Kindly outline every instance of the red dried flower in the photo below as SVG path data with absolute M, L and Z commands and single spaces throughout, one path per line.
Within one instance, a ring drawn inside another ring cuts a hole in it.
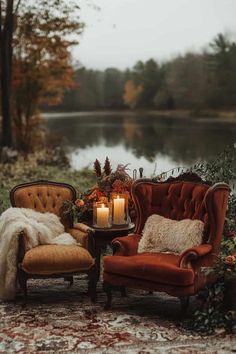
M 106 176 L 109 176 L 111 174 L 112 168 L 111 170 L 111 165 L 108 157 L 107 156 L 105 161 L 104 168 L 104 172 Z
M 102 176 L 101 165 L 98 159 L 96 159 L 94 163 L 94 171 L 97 177 L 101 177 Z
M 119 180 L 115 180 L 112 185 L 112 191 L 116 193 L 121 193 L 123 192 L 125 188 L 124 189 L 124 184 L 123 182 Z

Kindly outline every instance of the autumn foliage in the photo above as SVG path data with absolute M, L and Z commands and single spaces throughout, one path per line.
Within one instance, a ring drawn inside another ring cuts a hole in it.
M 141 92 L 142 94 L 143 89 L 142 85 L 135 85 L 135 84 L 132 80 L 128 80 L 125 84 L 124 90 L 125 90 L 123 98 L 125 104 L 132 108 L 132 109 L 136 107 L 138 103 Z
M 12 61 L 12 88 L 11 111 L 13 122 L 15 144 L 19 150 L 27 151 L 32 149 L 36 142 L 42 138 L 42 130 L 39 130 L 40 119 L 39 116 L 39 107 L 43 104 L 54 105 L 60 103 L 63 97 L 65 90 L 76 86 L 73 77 L 73 73 L 70 50 L 72 46 L 78 43 L 77 38 L 83 27 L 79 20 L 78 13 L 79 6 L 75 2 L 68 0 L 40 0 L 32 1 L 22 0 L 17 13 L 14 17 L 14 25 Z

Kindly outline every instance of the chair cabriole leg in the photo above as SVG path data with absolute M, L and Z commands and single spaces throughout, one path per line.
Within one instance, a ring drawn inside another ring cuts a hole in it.
M 190 297 L 188 296 L 183 296 L 185 297 L 180 297 L 181 307 L 181 314 L 184 315 L 188 312 L 187 311 L 189 304 Z
M 68 283 L 68 288 L 70 288 L 73 284 L 74 280 L 73 282 L 73 276 L 67 276 L 69 277 L 64 277 L 64 281 L 67 281 Z
M 123 297 L 127 297 L 126 287 L 125 286 L 121 286 L 120 289 L 122 298 Z
M 27 302 L 27 277 L 25 273 L 20 269 L 18 272 L 18 279 L 20 287 L 23 293 L 24 304 L 28 303 Z

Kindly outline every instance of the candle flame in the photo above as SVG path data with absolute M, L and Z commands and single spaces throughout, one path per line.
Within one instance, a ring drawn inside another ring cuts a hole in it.
M 104 204 L 102 203 L 101 207 L 104 208 Z

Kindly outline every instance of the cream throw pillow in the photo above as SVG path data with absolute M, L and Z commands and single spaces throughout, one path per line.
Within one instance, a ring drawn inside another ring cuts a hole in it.
M 153 214 L 148 218 L 146 222 L 142 233 L 142 237 L 139 243 L 138 248 L 138 253 L 147 252 L 167 252 L 179 254 L 183 253 L 187 249 L 201 244 L 203 237 L 204 224 L 201 220 L 197 220 L 185 219 L 178 221 L 169 219 L 159 215 Z

